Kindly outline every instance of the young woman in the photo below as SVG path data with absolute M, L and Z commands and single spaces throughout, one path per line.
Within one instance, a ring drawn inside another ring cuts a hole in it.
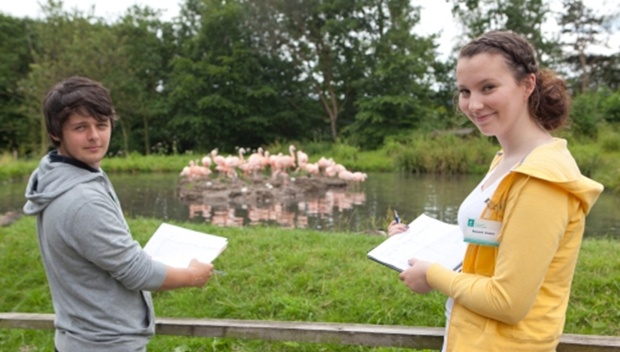
M 487 174 L 459 207 L 458 222 L 468 246 L 461 272 L 455 272 L 438 264 L 411 259 L 409 268 L 401 273 L 399 278 L 414 292 L 423 293 L 436 289 L 449 296 L 446 306 L 447 318 L 444 351 L 511 351 L 544 352 L 555 351 L 563 329 L 573 275 L 584 230 L 586 216 L 603 189 L 600 184 L 583 176 L 569 151 L 565 140 L 552 137 L 550 131 L 560 127 L 567 121 L 570 100 L 565 83 L 551 71 L 539 68 L 531 45 L 522 37 L 512 32 L 494 31 L 482 35 L 463 47 L 459 54 L 456 71 L 459 108 L 484 135 L 496 137 L 501 146 Z M 403 231 L 404 225 L 392 223 L 389 229 L 390 235 Z

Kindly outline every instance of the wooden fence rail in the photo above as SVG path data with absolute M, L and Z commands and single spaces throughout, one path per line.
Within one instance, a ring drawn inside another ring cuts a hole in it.
M 325 323 L 280 321 L 172 318 L 156 318 L 156 330 L 158 335 L 167 335 L 201 337 L 211 337 L 323 343 L 368 346 L 398 347 L 422 349 L 441 349 L 444 328 L 394 326 L 365 324 Z M 563 334 L 557 352 L 620 352 L 620 337 L 567 334 Z M 44 330 L 53 329 L 54 314 L 20 313 L 0 313 L 0 328 L 17 329 L 31 329 Z

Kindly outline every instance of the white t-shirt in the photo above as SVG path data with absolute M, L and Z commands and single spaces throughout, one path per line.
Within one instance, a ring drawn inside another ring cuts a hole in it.
M 483 190 L 483 186 L 486 181 L 493 173 L 491 170 L 464 200 L 459 207 L 458 216 L 458 224 L 463 234 L 467 224 L 467 220 L 471 218 L 479 218 L 485 208 L 487 199 L 491 198 L 497 187 L 506 174 L 503 175 Z M 445 334 L 447 336 L 449 321 L 453 305 L 453 300 L 450 296 L 446 301 L 445 308 L 446 321 Z M 442 352 L 446 351 L 445 337 Z

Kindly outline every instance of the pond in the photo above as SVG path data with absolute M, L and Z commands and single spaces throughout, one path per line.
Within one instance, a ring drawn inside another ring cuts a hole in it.
M 321 196 L 289 199 L 284 202 L 276 201 L 266 202 L 260 205 L 244 203 L 242 199 L 226 204 L 208 204 L 204 202 L 181 202 L 177 188 L 179 179 L 177 174 L 110 174 L 127 217 L 152 217 L 167 220 L 202 222 L 208 222 L 222 226 L 250 226 L 258 224 L 268 224 L 291 228 L 307 228 L 325 231 L 349 231 L 367 233 L 377 233 L 387 222 L 390 217 L 390 210 L 396 209 L 404 222 L 409 222 L 422 212 L 446 222 L 455 223 L 459 205 L 464 198 L 479 181 L 479 176 L 406 175 L 397 173 L 369 173 L 366 181 L 345 189 L 337 188 L 330 189 Z M 587 219 L 586 236 L 610 236 L 620 239 L 620 197 L 608 192 L 601 196 Z M 10 210 L 20 210 L 23 204 L 26 180 L 0 184 L 0 215 Z

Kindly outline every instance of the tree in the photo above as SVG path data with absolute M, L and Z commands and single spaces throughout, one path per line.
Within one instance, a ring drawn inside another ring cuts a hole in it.
M 601 36 L 606 30 L 604 24 L 609 18 L 603 15 L 597 15 L 592 9 L 587 7 L 581 0 L 563 0 L 563 6 L 564 10 L 560 15 L 558 21 L 562 28 L 561 32 L 567 38 L 564 42 L 564 46 L 572 49 L 568 61 L 578 68 L 578 72 L 580 72 L 580 92 L 584 93 L 589 90 L 590 70 L 595 60 L 599 60 L 601 55 L 591 55 L 588 51 L 591 46 L 602 43 Z
M 375 148 L 381 145 L 387 136 L 401 134 L 416 128 L 422 128 L 432 120 L 432 106 L 428 104 L 432 96 L 433 71 L 435 56 L 433 50 L 434 37 L 424 38 L 411 34 L 414 26 L 419 20 L 419 9 L 411 6 L 408 0 L 385 1 L 385 6 L 377 6 L 370 16 L 373 31 L 369 34 L 373 40 L 368 40 L 364 62 L 364 75 L 355 81 L 357 94 L 355 104 L 357 111 L 354 122 L 344 130 L 353 141 L 366 148 Z
M 189 0 L 183 8 L 180 21 L 181 39 L 179 56 L 172 61 L 173 69 L 166 90 L 168 95 L 171 119 L 168 126 L 178 143 L 180 150 L 204 150 L 216 146 L 224 150 L 231 150 L 236 146 L 256 147 L 284 136 L 290 139 L 307 135 L 316 123 L 312 116 L 312 109 L 307 109 L 307 93 L 295 79 L 299 74 L 294 66 L 277 56 L 271 56 L 258 46 L 260 42 L 242 1 Z M 191 27 L 186 23 L 195 23 Z
M 261 18 L 261 22 L 256 22 L 257 30 L 269 37 L 264 41 L 271 46 L 267 50 L 289 60 L 296 67 L 303 70 L 298 79 L 310 87 L 313 96 L 320 104 L 329 121 L 331 137 L 334 141 L 338 139 L 340 116 L 348 110 L 348 118 L 352 121 L 355 114 L 354 107 L 355 93 L 352 83 L 363 75 L 363 59 L 365 42 L 370 31 L 367 21 L 369 13 L 373 12 L 372 0 L 344 0 L 332 2 L 325 2 L 317 0 L 279 0 L 273 1 L 249 0 L 257 12 L 257 18 Z
M 24 154 L 29 152 L 21 142 L 27 138 L 29 128 L 28 120 L 21 107 L 26 98 L 18 91 L 18 83 L 27 76 L 28 71 L 32 58 L 30 49 L 35 39 L 31 36 L 29 31 L 32 21 L 27 19 L 20 19 L 0 14 L 0 107 L 0 150 L 10 150 L 16 153 Z
M 38 120 L 39 129 L 30 129 L 28 139 L 24 142 L 30 145 L 29 149 L 38 154 L 44 154 L 48 149 L 50 145 L 43 117 L 40 113 L 41 103 L 46 92 L 56 83 L 71 76 L 78 75 L 85 76 L 102 82 L 110 89 L 113 96 L 115 88 L 113 77 L 120 77 L 119 72 L 124 72 L 124 65 L 125 61 L 119 51 L 120 45 L 119 40 L 102 20 L 76 11 L 68 13 L 63 10 L 62 3 L 50 0 L 42 7 L 45 18 L 40 21 L 33 22 L 31 27 L 36 40 L 36 46 L 31 46 L 31 53 L 33 60 L 27 76 L 19 82 L 19 89 L 25 98 L 24 107 L 31 126 L 36 125 Z
M 453 5 L 452 11 L 456 18 L 460 20 L 465 32 L 464 38 L 474 38 L 488 31 L 495 30 L 509 30 L 521 34 L 531 42 L 536 50 L 539 61 L 546 66 L 552 65 L 560 56 L 559 45 L 556 39 L 543 37 L 542 25 L 551 13 L 549 7 L 541 0 L 451 0 Z
M 115 77 L 115 90 L 116 108 L 123 118 L 128 120 L 126 126 L 129 132 L 125 137 L 124 150 L 141 150 L 143 154 L 149 155 L 152 146 L 151 129 L 153 121 L 158 121 L 160 126 L 166 126 L 165 111 L 163 105 L 165 100 L 162 90 L 171 56 L 167 51 L 164 34 L 167 29 L 160 19 L 160 13 L 148 7 L 133 6 L 127 12 L 111 29 L 120 40 L 122 44 L 120 48 L 120 54 L 124 59 L 124 72 L 119 72 L 119 76 Z M 142 146 L 130 146 L 131 142 L 142 140 Z M 158 139 L 162 138 L 163 133 L 159 130 Z
M 250 2 L 258 13 L 255 17 L 260 19 L 257 32 L 265 33 L 265 41 L 270 50 L 287 59 L 303 70 L 303 75 L 298 78 L 309 86 L 315 98 L 322 108 L 329 122 L 332 141 L 338 140 L 342 128 L 349 136 L 362 137 L 360 131 L 367 133 L 363 141 L 381 141 L 391 128 L 384 121 L 393 119 L 406 121 L 415 115 L 411 113 L 417 103 L 416 93 L 423 99 L 428 70 L 435 63 L 432 54 L 432 38 L 421 38 L 411 34 L 414 26 L 419 20 L 419 10 L 411 7 L 408 1 L 394 0 L 344 0 L 327 2 L 316 0 L 279 0 L 267 2 L 255 0 Z M 368 126 L 369 121 L 378 122 Z M 374 131 L 378 128 L 387 130 Z

